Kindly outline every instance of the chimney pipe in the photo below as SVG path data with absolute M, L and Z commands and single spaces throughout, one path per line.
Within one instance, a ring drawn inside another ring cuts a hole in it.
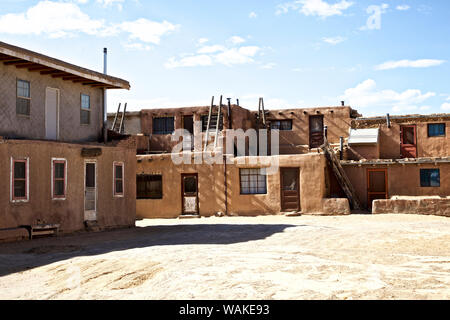
M 237 100 L 237 106 L 239 106 L 239 99 L 235 99 Z
M 104 111 L 103 118 L 103 129 L 104 143 L 106 144 L 108 139 L 107 134 L 107 90 L 105 87 L 103 90 L 103 113 Z M 107 72 L 107 48 L 104 48 L 103 52 L 104 54 L 104 72 L 103 72 L 106 76 Z
M 390 116 L 388 112 L 386 116 L 387 127 L 390 128 L 391 127 Z
M 345 101 L 341 101 L 341 105 L 344 106 L 345 106 Z

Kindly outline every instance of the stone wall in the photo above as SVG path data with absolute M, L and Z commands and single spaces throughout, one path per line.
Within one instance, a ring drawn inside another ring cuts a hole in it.
M 410 214 L 433 215 L 450 217 L 450 199 L 448 198 L 439 199 L 431 198 L 424 198 L 420 199 L 398 199 L 378 200 L 374 200 L 373 204 L 372 213 L 375 214 Z

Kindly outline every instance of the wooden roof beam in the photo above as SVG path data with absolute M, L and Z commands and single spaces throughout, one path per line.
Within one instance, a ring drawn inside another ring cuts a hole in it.
M 28 71 L 33 72 L 38 72 L 46 70 L 52 70 L 54 69 L 45 66 L 39 65 L 38 65 L 35 67 L 28 68 Z
M 29 61 L 19 59 L 15 59 L 13 60 L 9 60 L 3 61 L 5 65 L 11 65 L 22 64 L 29 63 Z
M 49 69 L 51 70 L 41 71 L 40 74 L 43 75 L 47 75 L 51 74 L 60 73 L 61 71 L 53 69 Z
M 79 78 L 81 79 L 71 80 L 75 83 L 79 83 L 87 81 L 89 79 Z
M 30 68 L 28 67 L 36 66 L 36 64 L 34 63 L 25 63 L 23 64 L 19 64 L 15 65 L 15 67 L 20 69 L 23 68 Z
M 95 82 L 83 82 L 83 85 L 92 85 L 99 84 L 101 83 Z
M 80 80 L 83 79 L 78 76 L 70 75 L 69 75 L 68 76 L 64 76 L 63 79 L 64 80 Z M 84 82 L 84 79 L 83 80 Z
M 59 73 L 51 74 L 52 78 L 55 78 L 67 76 L 70 74 L 64 72 L 63 73 Z

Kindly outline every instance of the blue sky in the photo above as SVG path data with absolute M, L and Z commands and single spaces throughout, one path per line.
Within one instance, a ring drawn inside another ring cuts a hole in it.
M 102 47 L 109 47 L 109 74 L 129 80 L 133 89 L 128 90 L 109 91 L 108 110 L 114 112 L 119 102 L 128 102 L 130 111 L 145 108 L 208 105 L 212 95 L 239 98 L 242 105 L 253 109 L 257 107 L 259 96 L 264 97 L 266 108 L 312 107 L 338 105 L 343 100 L 367 117 L 386 113 L 397 114 L 450 112 L 449 64 L 450 46 L 449 0 L 302 0 L 190 1 L 98 0 L 46 1 L 0 0 L 0 41 L 20 46 L 98 71 L 102 71 Z

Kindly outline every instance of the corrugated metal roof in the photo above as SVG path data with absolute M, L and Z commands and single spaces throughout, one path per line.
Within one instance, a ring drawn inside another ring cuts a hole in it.
M 348 142 L 348 144 L 377 144 L 378 142 L 379 131 L 378 127 L 373 129 L 352 129 L 350 130 L 350 134 Z

